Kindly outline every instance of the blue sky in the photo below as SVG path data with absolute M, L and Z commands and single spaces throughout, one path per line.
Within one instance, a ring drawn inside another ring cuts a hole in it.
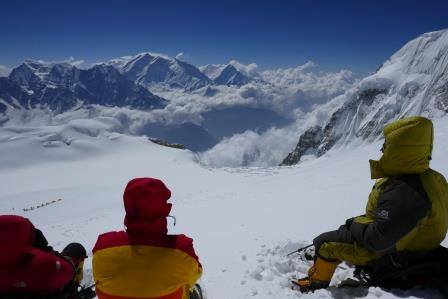
M 425 32 L 448 28 L 448 1 L 425 0 L 417 1 L 368 0 L 348 1 L 302 1 L 224 0 L 220 1 L 172 0 L 155 1 L 131 0 L 78 1 L 13 0 L 0 3 L 0 65 L 14 66 L 27 58 L 50 60 L 62 60 L 71 57 L 84 60 L 89 63 L 146 51 L 160 52 L 174 56 L 180 52 L 185 53 L 191 62 L 197 65 L 212 63 L 223 63 L 233 59 L 246 63 L 256 62 L 261 69 L 296 66 L 312 59 L 324 70 L 350 69 L 360 74 L 365 74 L 374 70 L 395 51 L 409 40 Z

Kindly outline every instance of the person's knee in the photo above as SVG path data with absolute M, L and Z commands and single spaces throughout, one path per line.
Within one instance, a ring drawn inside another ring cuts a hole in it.
M 320 251 L 321 246 L 326 243 L 333 242 L 342 243 L 346 243 L 350 244 L 353 243 L 353 240 L 350 233 L 344 224 L 337 229 L 337 230 L 326 232 L 321 234 L 313 240 L 314 248 L 315 246 L 316 253 Z
M 327 260 L 337 260 L 346 262 L 355 265 L 363 266 L 367 263 L 379 257 L 379 255 L 364 248 L 360 246 L 355 243 L 349 244 L 351 243 L 331 242 L 324 242 L 317 253 L 321 257 Z

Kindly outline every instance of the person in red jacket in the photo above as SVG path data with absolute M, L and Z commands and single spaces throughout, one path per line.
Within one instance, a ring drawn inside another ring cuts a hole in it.
M 61 254 L 55 251 L 50 247 L 42 232 L 34 227 L 32 223 L 24 217 L 13 215 L 0 215 L 0 298 L 34 298 L 58 298 L 79 298 L 77 289 L 82 278 L 82 267 L 86 252 L 83 246 L 78 243 L 70 243 Z
M 127 230 L 110 232 L 100 235 L 93 249 L 93 274 L 96 285 L 96 292 L 99 299 L 124 299 L 128 298 L 155 299 L 170 299 L 203 298 L 200 289 L 196 283 L 202 273 L 202 267 L 193 248 L 193 240 L 184 235 L 168 235 L 167 226 L 167 221 L 172 205 L 166 201 L 170 198 L 171 193 L 162 181 L 151 178 L 137 178 L 132 180 L 127 184 L 123 197 L 126 214 L 124 222 Z

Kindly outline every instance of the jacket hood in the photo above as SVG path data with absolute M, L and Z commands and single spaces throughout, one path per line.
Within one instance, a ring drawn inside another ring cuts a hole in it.
M 430 119 L 418 116 L 414 116 L 401 119 L 386 125 L 383 130 L 385 140 L 383 150 L 383 154 L 378 161 L 370 160 L 371 179 L 375 179 L 400 175 L 421 173 L 429 169 L 429 162 L 431 158 L 433 143 L 433 125 Z
M 35 237 L 35 229 L 32 223 L 24 217 L 12 215 L 0 215 L 0 265 L 13 264 L 25 256 L 32 248 Z
M 124 222 L 127 232 L 132 235 L 167 235 L 167 217 L 171 210 L 172 205 L 166 201 L 171 197 L 171 192 L 162 181 L 152 178 L 137 178 L 130 181 L 126 186 L 123 197 L 126 214 Z

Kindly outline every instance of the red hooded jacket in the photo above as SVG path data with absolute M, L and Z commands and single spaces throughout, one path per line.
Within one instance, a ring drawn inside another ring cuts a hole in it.
M 189 289 L 193 286 L 202 273 L 202 268 L 193 248 L 193 240 L 183 235 L 167 235 L 167 217 L 171 210 L 171 204 L 167 202 L 170 197 L 171 193 L 161 180 L 149 178 L 138 178 L 129 182 L 123 196 L 126 215 L 124 222 L 127 231 L 111 232 L 100 235 L 93 250 L 93 272 L 98 298 L 103 299 L 151 298 L 164 299 L 176 299 L 187 298 Z

